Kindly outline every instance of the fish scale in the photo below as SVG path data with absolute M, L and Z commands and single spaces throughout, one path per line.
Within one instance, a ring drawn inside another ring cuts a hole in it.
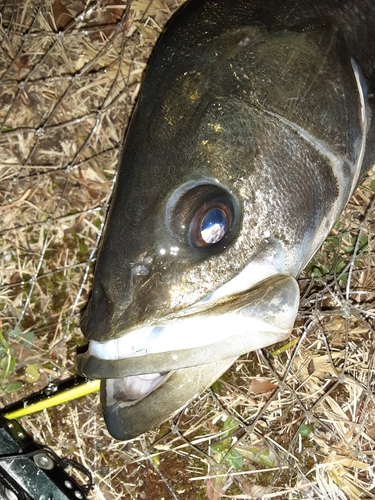
M 375 42 L 372 35 L 375 8 L 370 1 L 259 1 L 192 0 L 172 19 L 153 52 L 125 140 L 117 181 L 95 271 L 92 298 L 80 324 L 90 347 L 77 360 L 78 371 L 88 377 L 102 379 L 101 400 L 108 429 L 115 438 L 129 440 L 169 418 L 226 371 L 239 355 L 286 339 L 294 325 L 300 299 L 296 278 L 324 241 L 365 171 L 374 163 L 374 122 L 372 118 L 375 57 Z M 208 219 L 221 228 L 220 237 L 204 238 Z

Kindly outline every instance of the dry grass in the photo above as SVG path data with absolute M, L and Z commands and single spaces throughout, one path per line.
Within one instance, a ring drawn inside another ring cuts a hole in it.
M 374 455 L 375 449 L 374 352 L 374 174 L 370 174 L 353 198 L 330 238 L 301 278 L 301 308 L 291 344 L 276 351 L 269 349 L 242 357 L 221 380 L 169 423 L 127 444 L 111 440 L 105 428 L 96 395 L 23 419 L 24 425 L 59 454 L 79 460 L 94 473 L 95 487 L 91 499 L 204 499 L 234 498 L 375 499 Z M 82 342 L 78 326 L 80 312 L 87 302 L 94 259 L 119 155 L 121 141 L 151 49 L 163 26 L 181 0 L 133 0 L 130 5 L 108 1 L 89 4 L 80 0 L 3 2 L 1 6 L 0 93 L 0 140 L 1 330 L 8 349 L 1 350 L 0 369 L 3 405 L 44 386 L 52 377 L 65 377 L 74 372 L 76 345 Z

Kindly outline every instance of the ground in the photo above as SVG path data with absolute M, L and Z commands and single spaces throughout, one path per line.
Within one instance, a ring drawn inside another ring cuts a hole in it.
M 290 342 L 243 356 L 218 382 L 172 420 L 127 444 L 112 439 L 104 426 L 97 394 L 23 418 L 21 423 L 38 441 L 51 447 L 57 454 L 77 460 L 91 470 L 95 481 L 89 499 L 205 499 L 235 498 L 374 499 L 375 408 L 374 393 L 374 198 L 375 178 L 372 170 L 358 189 L 327 240 L 299 280 L 302 298 L 299 315 Z M 151 49 L 168 19 L 182 2 L 169 0 L 88 3 L 78 0 L 2 2 L 0 65 L 0 197 L 1 272 L 0 303 L 0 381 L 3 391 L 1 398 L 3 406 L 44 387 L 51 379 L 68 377 L 75 373 L 74 362 L 77 349 L 84 344 L 78 321 L 89 297 L 96 252 L 110 196 L 122 138 Z

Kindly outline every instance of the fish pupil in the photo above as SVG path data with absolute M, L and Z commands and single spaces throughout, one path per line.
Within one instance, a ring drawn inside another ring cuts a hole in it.
M 222 240 L 226 233 L 228 228 L 228 220 L 226 215 L 221 209 L 217 208 L 213 208 L 207 212 L 204 216 L 202 220 L 201 227 L 201 236 L 203 240 L 207 244 L 213 244 L 217 243 Z

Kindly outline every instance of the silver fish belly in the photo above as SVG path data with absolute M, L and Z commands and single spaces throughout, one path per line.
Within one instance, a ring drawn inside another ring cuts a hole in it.
M 191 0 L 171 22 L 153 52 L 126 138 L 115 191 L 95 270 L 92 298 L 82 319 L 82 330 L 89 343 L 88 351 L 77 358 L 77 370 L 90 378 L 101 378 L 101 400 L 109 432 L 118 439 L 129 440 L 169 418 L 226 371 L 239 355 L 286 339 L 293 327 L 299 303 L 299 291 L 296 278 L 327 236 L 365 171 L 375 162 L 373 106 L 375 43 L 372 30 L 375 20 L 375 7 L 370 0 L 283 1 Z

